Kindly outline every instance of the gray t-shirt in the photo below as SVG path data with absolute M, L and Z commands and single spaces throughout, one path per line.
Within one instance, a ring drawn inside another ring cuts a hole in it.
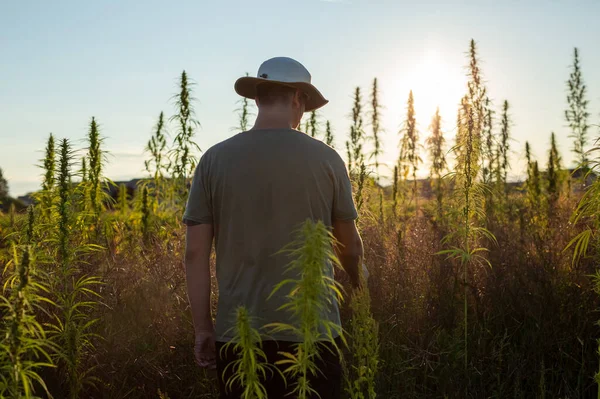
M 289 312 L 276 310 L 284 303 L 289 289 L 284 288 L 267 300 L 275 285 L 287 278 L 298 277 L 283 273 L 291 260 L 287 254 L 277 254 L 281 249 L 293 240 L 294 234 L 303 222 L 309 219 L 316 221 L 320 220 L 327 226 L 332 226 L 332 220 L 352 220 L 358 217 L 353 201 L 351 185 L 345 164 L 336 151 L 322 142 L 294 129 L 259 129 L 241 133 L 210 148 L 202 157 L 195 172 L 183 220 L 199 223 L 213 224 L 215 233 L 216 269 L 219 292 L 216 320 L 216 333 L 218 341 L 228 341 L 233 337 L 229 330 L 234 326 L 235 309 L 243 304 L 255 320 L 254 327 L 258 328 L 268 323 L 281 322 L 297 325 Z M 334 303 L 323 316 L 328 320 L 340 325 L 338 302 Z M 269 339 L 295 341 L 299 338 L 283 333 L 269 335 Z M 329 275 L 333 277 L 333 269 L 329 264 Z

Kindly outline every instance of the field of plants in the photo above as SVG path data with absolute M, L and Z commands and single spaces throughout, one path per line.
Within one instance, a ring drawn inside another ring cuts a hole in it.
M 381 108 L 377 78 L 366 91 L 356 87 L 346 147 L 337 149 L 345 157 L 353 184 L 369 279 L 363 289 L 353 291 L 343 271 L 338 274 L 343 302 L 345 391 L 348 398 L 600 398 L 598 313 L 600 288 L 600 181 L 595 178 L 600 165 L 593 111 L 588 109 L 588 96 L 577 49 L 566 77 L 565 119 L 571 131 L 572 149 L 558 149 L 553 132 L 546 159 L 534 159 L 529 143 L 525 144 L 527 176 L 524 182 L 507 182 L 513 146 L 510 102 L 491 104 L 474 40 L 465 59 L 469 77 L 452 132 L 443 130 L 438 110 L 427 130 L 417 128 L 412 91 L 408 96 L 403 125 L 398 134 L 399 152 L 390 185 L 381 184 Z M 185 230 L 181 220 L 191 178 L 201 152 L 194 140 L 200 132 L 194 111 L 193 85 L 183 71 L 171 113 L 160 113 L 146 148 L 146 176 L 133 191 L 123 184 L 117 187 L 104 174 L 107 158 L 97 120 L 91 117 L 85 149 L 51 134 L 41 164 L 43 178 L 33 206 L 26 208 L 2 198 L 2 177 L 0 173 L 0 201 L 9 204 L 0 216 L 0 398 L 217 398 L 216 372 L 196 367 L 193 356 L 194 335 L 186 291 L 183 261 Z M 307 223 L 298 238 L 293 267 L 304 277 L 296 282 L 297 295 L 312 295 L 309 288 L 336 289 L 334 282 L 323 282 L 315 253 L 330 257 L 330 235 L 318 224 Z M 250 387 L 247 398 L 263 398 L 254 378 L 261 370 L 257 331 L 251 329 L 243 308 L 238 311 L 238 333 L 245 350 L 240 360 L 237 377 Z M 301 124 L 302 131 L 333 145 L 332 125 L 314 112 Z M 311 349 L 308 343 L 303 356 L 296 356 L 287 381 L 296 385 L 311 368 Z M 251 106 L 245 99 L 236 112 L 240 132 L 251 128 Z M 562 151 L 574 151 L 578 166 L 572 171 L 560 160 Z M 431 166 L 428 179 L 417 179 L 426 158 Z M 315 244 L 320 251 L 301 251 Z M 214 300 L 219 295 L 213 280 Z M 299 389 L 299 398 L 309 397 Z

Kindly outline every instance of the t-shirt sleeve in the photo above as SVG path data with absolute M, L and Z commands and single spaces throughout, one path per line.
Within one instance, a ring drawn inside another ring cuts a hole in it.
M 334 192 L 332 216 L 333 220 L 337 220 L 346 221 L 358 219 L 358 214 L 354 203 L 351 184 L 346 166 L 339 156 L 333 163 L 334 175 Z
M 206 152 L 200 160 L 196 168 L 192 182 L 183 218 L 183 222 L 188 225 L 203 224 L 213 224 L 212 199 L 209 180 L 209 161 Z

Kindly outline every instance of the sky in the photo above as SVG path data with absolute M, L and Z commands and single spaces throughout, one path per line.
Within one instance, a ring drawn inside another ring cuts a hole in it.
M 348 136 L 353 92 L 358 85 L 365 93 L 365 106 L 373 78 L 378 77 L 381 93 L 384 154 L 381 173 L 386 176 L 398 155 L 398 131 L 405 117 L 408 92 L 413 89 L 419 130 L 423 142 L 436 106 L 440 107 L 447 139 L 452 144 L 458 103 L 465 91 L 466 55 L 471 38 L 476 40 L 489 95 L 499 112 L 504 99 L 510 102 L 512 179 L 523 178 L 525 141 L 530 141 L 535 157 L 545 166 L 551 131 L 556 132 L 564 162 L 572 164 L 571 141 L 564 117 L 567 83 L 575 45 L 579 48 L 583 75 L 587 85 L 591 124 L 600 124 L 600 23 L 600 0 L 497 1 L 493 0 L 415 1 L 393 0 L 324 0 L 118 1 L 0 1 L 0 164 L 14 197 L 39 188 L 41 177 L 40 161 L 48 134 L 71 139 L 76 148 L 86 148 L 85 138 L 92 115 L 99 122 L 109 156 L 105 174 L 114 181 L 145 176 L 143 149 L 162 110 L 168 117 L 176 112 L 172 99 L 179 76 L 184 68 L 194 82 L 195 110 L 201 125 L 195 139 L 202 150 L 236 134 L 238 98 L 232 87 L 236 79 L 247 72 L 254 76 L 261 62 L 274 56 L 289 56 L 303 63 L 312 74 L 313 82 L 331 102 L 319 112 L 320 121 L 330 120 L 334 131 L 336 148 L 344 155 L 344 143 Z M 421 166 L 420 176 L 426 176 L 429 162 Z M 593 138 L 600 136 L 597 126 L 589 130 Z

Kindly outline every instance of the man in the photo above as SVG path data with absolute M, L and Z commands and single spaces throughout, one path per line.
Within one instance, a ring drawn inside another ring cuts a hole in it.
M 319 220 L 331 228 L 340 245 L 336 247 L 336 252 L 353 285 L 359 286 L 359 261 L 363 254 L 362 242 L 355 225 L 357 214 L 353 201 L 351 186 L 345 164 L 336 151 L 320 141 L 296 130 L 304 112 L 320 108 L 328 102 L 312 84 L 309 72 L 298 62 L 290 58 L 278 57 L 266 61 L 259 68 L 257 78 L 245 77 L 236 80 L 235 91 L 242 96 L 256 100 L 258 113 L 254 127 L 212 147 L 202 156 L 194 176 L 184 217 L 187 227 L 185 260 L 188 291 L 196 336 L 195 357 L 200 367 L 217 368 L 221 398 L 239 398 L 242 388 L 224 389 L 232 370 L 226 366 L 237 359 L 232 350 L 220 356 L 220 348 L 230 340 L 236 307 L 243 305 L 254 319 L 255 329 L 272 322 L 296 323 L 288 312 L 277 310 L 286 300 L 284 291 L 268 299 L 275 285 L 285 278 L 284 271 L 290 259 L 279 251 L 293 239 L 293 234 L 306 219 Z M 323 349 L 318 365 L 320 372 L 310 382 L 322 399 L 339 398 L 341 389 L 341 366 L 335 352 Z M 280 358 L 279 351 L 292 351 L 297 337 L 284 334 L 273 334 L 264 339 L 262 347 L 272 365 Z M 209 260 L 214 237 L 216 253 L 216 270 L 219 295 L 215 328 L 211 316 L 210 297 L 211 293 Z M 269 398 L 283 398 L 292 388 L 275 372 L 263 382 Z M 334 303 L 324 317 L 340 326 L 339 307 Z

